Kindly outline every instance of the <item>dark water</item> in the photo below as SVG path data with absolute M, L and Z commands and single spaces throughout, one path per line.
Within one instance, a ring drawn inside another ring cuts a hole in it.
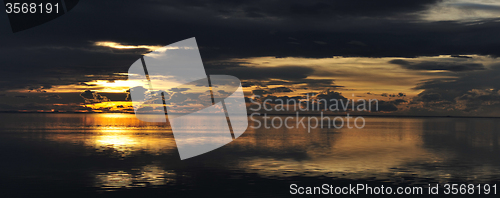
M 391 186 L 422 186 L 451 183 L 494 184 L 500 180 L 499 139 L 500 119 L 468 118 L 366 118 L 366 126 L 362 129 L 314 129 L 309 133 L 304 129 L 248 129 L 242 136 L 226 146 L 197 157 L 180 161 L 170 127 L 160 124 L 139 122 L 132 114 L 0 114 L 1 197 L 97 197 L 285 197 L 290 196 L 290 183 L 305 186 L 318 186 L 325 183 L 340 186 L 357 183 Z

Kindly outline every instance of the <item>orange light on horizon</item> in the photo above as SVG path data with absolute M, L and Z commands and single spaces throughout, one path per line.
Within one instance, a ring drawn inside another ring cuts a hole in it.
M 95 42 L 94 44 L 95 46 L 99 46 L 108 47 L 116 49 L 147 49 L 151 51 L 153 51 L 162 47 L 164 46 L 146 45 L 124 45 L 116 42 L 106 41 L 102 41 L 100 42 Z
M 87 104 L 83 104 L 80 106 L 91 108 L 93 111 L 98 112 L 124 112 L 133 112 L 132 107 L 133 109 L 132 102 L 130 101 L 108 101 L 104 102 L 95 103 Z

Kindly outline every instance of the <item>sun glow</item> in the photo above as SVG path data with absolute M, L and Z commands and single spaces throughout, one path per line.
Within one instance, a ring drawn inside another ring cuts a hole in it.
M 102 41 L 100 42 L 95 42 L 94 45 L 99 46 L 108 47 L 116 49 L 147 49 L 151 51 L 153 51 L 162 47 L 164 46 L 145 45 L 124 45 L 116 42 L 106 41 Z
M 138 83 L 133 81 L 127 80 L 117 80 L 113 81 L 101 80 L 98 80 L 90 82 L 87 83 L 89 86 L 98 88 L 99 89 L 94 91 L 105 92 L 112 92 L 116 93 L 125 92 L 131 87 L 133 87 L 133 85 L 138 85 Z
M 83 104 L 82 106 L 91 108 L 93 112 L 114 112 L 112 111 L 121 112 L 134 112 L 133 108 L 132 103 L 131 101 L 109 101 L 105 102 L 96 103 L 88 104 Z

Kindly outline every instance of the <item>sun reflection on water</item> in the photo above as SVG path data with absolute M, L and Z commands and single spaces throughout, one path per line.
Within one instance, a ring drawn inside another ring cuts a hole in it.
M 168 185 L 181 177 L 175 174 L 182 172 L 182 177 L 196 171 L 203 171 L 208 166 L 222 172 L 239 173 L 274 179 L 294 179 L 290 176 L 377 180 L 386 181 L 396 184 L 403 182 L 418 184 L 433 182 L 443 183 L 460 180 L 488 183 L 493 178 L 500 178 L 500 159 L 495 158 L 500 152 L 498 129 L 500 125 L 496 119 L 474 119 L 396 118 L 366 118 L 366 125 L 364 129 L 335 129 L 317 128 L 308 133 L 306 129 L 288 129 L 283 127 L 276 129 L 254 129 L 250 126 L 245 133 L 234 141 L 201 157 L 195 157 L 189 164 L 179 160 L 175 141 L 170 127 L 161 123 L 147 123 L 137 120 L 133 114 L 78 114 L 16 115 L 6 117 L 1 123 L 8 129 L 19 126 L 15 133 L 5 133 L 6 136 L 14 134 L 29 138 L 59 143 L 64 148 L 84 148 L 82 158 L 99 159 L 88 163 L 100 163 L 102 159 L 111 161 L 122 160 L 128 163 L 117 163 L 105 170 L 90 171 L 97 187 L 107 189 Z M 65 151 L 60 151 L 61 157 L 66 155 Z M 19 124 L 29 122 L 29 127 Z M 194 138 L 193 142 L 201 141 Z M 95 166 L 100 168 L 102 163 Z M 152 161 L 141 161 L 145 159 Z
M 95 187 L 96 187 L 108 190 L 113 190 L 123 188 L 146 187 L 162 186 L 175 183 L 176 181 L 175 177 L 176 173 L 172 171 L 166 171 L 159 167 L 155 165 L 147 165 L 139 169 L 127 171 L 120 170 L 95 174 Z
M 171 127 L 162 123 L 151 123 L 143 122 L 135 118 L 134 114 L 95 114 L 75 115 L 69 114 L 65 116 L 54 115 L 52 122 L 38 125 L 35 122 L 29 131 L 35 131 L 42 129 L 47 132 L 42 136 L 46 139 L 53 141 L 82 145 L 92 148 L 95 152 L 102 153 L 111 153 L 111 156 L 126 157 L 133 156 L 135 152 L 142 151 L 152 154 L 172 153 L 176 150 L 175 141 L 172 134 Z

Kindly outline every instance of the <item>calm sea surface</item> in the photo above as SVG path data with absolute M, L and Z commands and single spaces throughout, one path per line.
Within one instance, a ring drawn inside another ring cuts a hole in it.
M 365 117 L 366 125 L 363 129 L 334 129 L 322 128 L 312 129 L 310 133 L 304 128 L 255 129 L 249 128 L 240 138 L 220 148 L 200 156 L 181 161 L 179 157 L 170 127 L 163 124 L 141 122 L 132 114 L 0 114 L 0 149 L 1 185 L 0 197 L 53 197 L 61 195 L 68 197 L 187 197 L 191 196 L 216 197 L 290 197 L 290 183 L 302 186 L 318 186 L 325 183 L 340 186 L 362 183 L 391 186 L 426 186 L 430 183 L 435 184 L 455 183 L 492 184 L 500 180 L 500 149 L 499 145 L 500 119 L 470 118 L 385 118 Z

